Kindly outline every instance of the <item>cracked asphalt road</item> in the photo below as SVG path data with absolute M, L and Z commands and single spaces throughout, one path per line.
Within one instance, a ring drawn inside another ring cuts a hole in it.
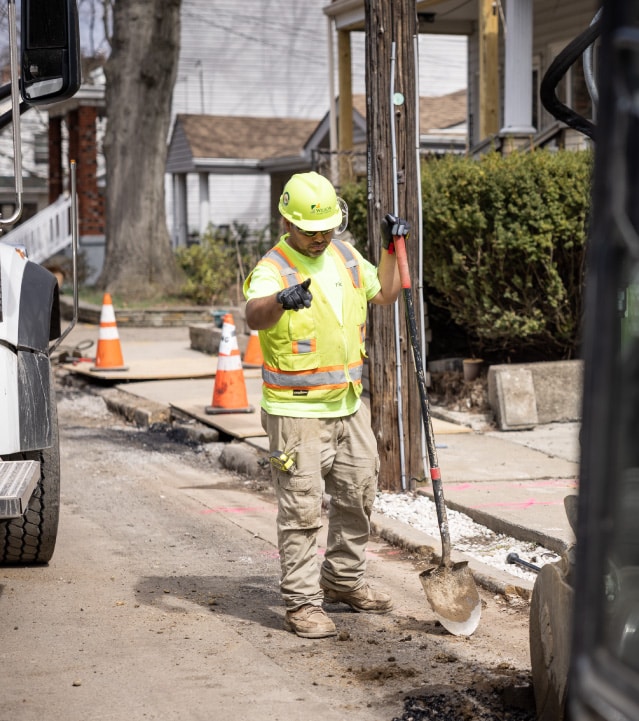
M 48 567 L 0 568 L 1 655 L 3 672 L 0 721 L 190 720 L 202 719 L 368 721 L 409 718 L 405 700 L 448 693 L 451 719 L 463 719 L 469 693 L 491 690 L 495 705 L 482 718 L 507 719 L 529 700 L 528 602 L 482 591 L 482 623 L 472 638 L 450 637 L 433 617 L 418 579 L 420 561 L 380 540 L 371 541 L 368 566 L 369 581 L 394 593 L 395 610 L 387 616 L 358 615 L 341 606 L 327 607 L 341 632 L 334 639 L 302 640 L 283 629 L 284 610 L 277 591 L 279 567 L 275 542 L 274 509 L 267 483 L 231 474 L 217 463 L 215 447 L 191 447 L 172 441 L 166 434 L 137 429 L 107 411 L 102 398 L 62 385 L 58 391 L 62 463 L 62 504 L 58 546 Z

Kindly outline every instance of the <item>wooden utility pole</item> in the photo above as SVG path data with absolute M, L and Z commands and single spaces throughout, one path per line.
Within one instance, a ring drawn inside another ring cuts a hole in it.
M 497 3 L 493 0 L 480 0 L 479 37 L 479 122 L 480 140 L 495 134 L 499 132 L 499 74 L 498 70 L 499 54 Z
M 339 153 L 339 186 L 353 180 L 352 154 L 353 146 L 353 129 L 352 108 L 353 104 L 351 72 L 351 48 L 350 31 L 340 30 L 338 34 L 338 52 L 339 60 L 338 64 L 339 92 L 339 130 L 338 135 Z
M 368 173 L 368 256 L 377 263 L 380 255 L 380 224 L 386 213 L 395 212 L 409 222 L 413 229 L 407 244 L 408 259 L 414 290 L 418 273 L 418 205 L 417 158 L 416 115 L 418 111 L 416 93 L 416 64 L 417 20 L 414 0 L 365 0 L 366 22 L 366 69 Z M 424 474 L 421 444 L 421 412 L 410 340 L 406 326 L 403 297 L 396 306 L 372 306 L 369 318 L 370 388 L 373 429 L 377 437 L 380 456 L 380 488 L 395 491 L 410 487 L 411 478 L 422 478 Z M 415 307 L 420 309 L 422 301 L 413 290 Z M 391 102 L 391 88 L 393 88 L 398 104 Z M 401 94 L 405 100 L 400 104 L 396 94 Z M 399 328 L 395 327 L 395 317 L 399 319 Z

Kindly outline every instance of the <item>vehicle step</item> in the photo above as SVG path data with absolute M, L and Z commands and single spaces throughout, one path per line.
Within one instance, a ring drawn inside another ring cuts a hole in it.
M 40 464 L 33 460 L 20 460 L 18 461 L 0 461 L 0 519 L 18 518 L 23 515 L 27 508 L 29 500 L 39 480 L 40 474 Z

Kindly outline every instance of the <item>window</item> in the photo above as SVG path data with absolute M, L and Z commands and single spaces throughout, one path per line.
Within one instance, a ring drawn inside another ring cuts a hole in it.
M 41 132 L 34 135 L 34 161 L 39 164 L 47 164 L 49 156 L 48 153 L 48 132 Z

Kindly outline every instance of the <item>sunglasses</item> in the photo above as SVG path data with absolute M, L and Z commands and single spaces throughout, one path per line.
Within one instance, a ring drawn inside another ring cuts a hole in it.
M 297 226 L 295 226 L 296 230 L 302 235 L 307 236 L 305 237 L 311 238 L 319 234 L 325 236 L 333 233 L 334 228 L 329 229 L 325 230 L 313 231 L 309 231 L 303 230 Z

